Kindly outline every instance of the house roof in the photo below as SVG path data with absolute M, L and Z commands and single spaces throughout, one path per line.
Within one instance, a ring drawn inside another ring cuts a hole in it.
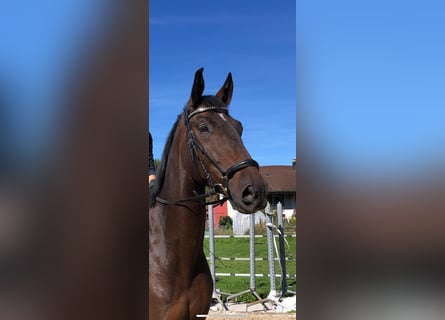
M 268 187 L 268 192 L 296 192 L 296 170 L 291 166 L 283 166 L 278 165 L 274 166 L 260 166 L 260 173 L 266 183 Z

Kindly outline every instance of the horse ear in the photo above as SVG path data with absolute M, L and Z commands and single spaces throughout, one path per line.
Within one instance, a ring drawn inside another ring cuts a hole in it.
M 198 105 L 203 93 L 204 89 L 204 87 L 203 68 L 201 68 L 196 71 L 193 85 L 190 98 L 189 103 L 190 106 L 194 107 Z
M 229 105 L 232 97 L 233 89 L 233 82 L 231 73 L 229 71 L 229 73 L 226 80 L 224 84 L 217 93 L 216 95 L 224 104 Z

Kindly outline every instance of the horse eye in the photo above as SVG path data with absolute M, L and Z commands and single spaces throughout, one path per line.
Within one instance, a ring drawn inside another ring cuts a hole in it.
M 205 125 L 200 125 L 198 129 L 201 133 L 209 133 L 209 130 L 207 126 Z

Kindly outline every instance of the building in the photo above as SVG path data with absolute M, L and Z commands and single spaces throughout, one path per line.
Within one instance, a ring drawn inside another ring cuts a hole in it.
M 296 174 L 295 161 L 294 159 L 292 165 L 288 166 L 264 166 L 260 167 L 260 173 L 267 185 L 268 189 L 268 200 L 272 207 L 276 206 L 280 202 L 283 208 L 283 213 L 286 218 L 290 218 L 295 212 L 296 206 Z
M 279 201 L 283 208 L 283 213 L 287 219 L 291 218 L 294 215 L 296 207 L 296 159 L 293 158 L 292 165 L 283 165 L 261 166 L 259 170 L 262 177 L 267 185 L 268 191 L 268 200 L 273 209 Z M 229 202 L 227 208 L 227 214 L 233 218 L 236 212 Z
M 222 205 L 218 205 L 213 207 L 214 219 L 214 228 L 218 228 L 220 219 L 222 217 L 224 217 L 228 215 L 228 211 L 227 206 L 229 205 L 228 202 L 224 202 Z

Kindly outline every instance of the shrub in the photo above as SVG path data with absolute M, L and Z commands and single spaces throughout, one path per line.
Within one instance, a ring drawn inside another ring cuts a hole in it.
M 219 223 L 219 227 L 220 229 L 231 230 L 233 225 L 233 222 L 230 216 L 223 216 L 225 217 L 220 217 Z

